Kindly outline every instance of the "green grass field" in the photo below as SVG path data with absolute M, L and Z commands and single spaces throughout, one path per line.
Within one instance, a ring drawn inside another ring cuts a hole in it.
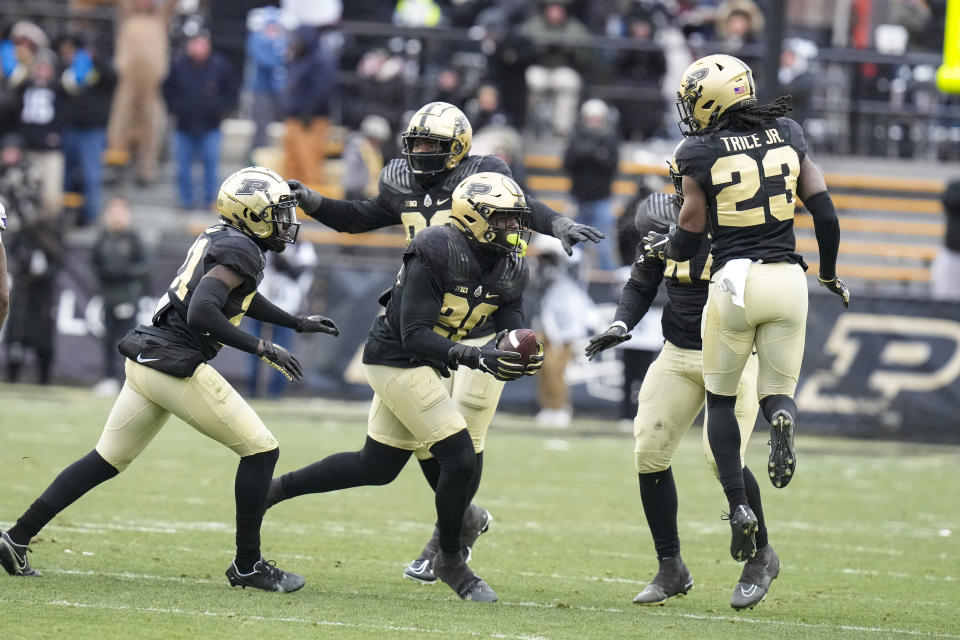
M 302 497 L 269 511 L 263 533 L 265 555 L 306 577 L 307 587 L 293 595 L 230 589 L 223 574 L 232 557 L 234 454 L 174 419 L 132 467 L 64 512 L 34 541 L 31 562 L 45 574 L 41 579 L 13 579 L 0 572 L 0 638 L 216 638 L 255 637 L 580 639 L 585 638 L 960 638 L 960 448 L 799 437 L 798 476 L 786 490 L 763 486 L 771 539 L 784 565 L 765 603 L 739 614 L 728 606 L 741 567 L 728 557 L 729 527 L 719 517 L 726 500 L 703 462 L 697 428 L 685 440 L 674 464 L 681 501 L 680 528 L 684 557 L 697 582 L 689 595 L 649 609 L 630 602 L 657 570 L 633 469 L 632 436 L 585 433 L 598 427 L 577 422 L 568 432 L 535 432 L 527 419 L 497 418 L 488 443 L 484 481 L 477 500 L 495 515 L 495 525 L 477 544 L 471 566 L 500 594 L 499 604 L 462 603 L 445 585 L 423 586 L 400 578 L 404 564 L 416 555 L 434 525 L 433 501 L 413 461 L 393 485 Z M 7 528 L 63 466 L 93 448 L 111 403 L 76 390 L 0 387 L 0 527 Z M 280 473 L 337 451 L 359 448 L 366 433 L 363 410 L 290 401 L 257 407 L 281 443 Z M 766 434 L 756 434 L 748 457 L 754 468 L 764 468 Z

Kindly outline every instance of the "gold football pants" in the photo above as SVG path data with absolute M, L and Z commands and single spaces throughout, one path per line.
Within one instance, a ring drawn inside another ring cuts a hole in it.
M 663 348 L 646 373 L 638 395 L 638 409 L 634 424 L 635 446 L 635 465 L 638 473 L 652 473 L 664 470 L 671 466 L 673 457 L 681 440 L 703 407 L 706 395 L 704 382 L 702 352 L 694 349 L 683 349 L 666 340 Z M 756 390 L 757 370 L 757 357 L 748 358 L 737 392 L 736 412 L 741 434 L 741 462 L 754 425 L 759 406 Z M 707 439 L 706 418 L 704 413 L 703 446 L 708 464 L 716 475 L 716 465 Z
M 205 363 L 201 364 L 190 378 L 178 378 L 159 372 L 127 359 L 125 363 L 126 380 L 106 422 L 96 449 L 105 460 L 121 472 L 146 448 L 172 413 L 201 433 L 226 446 L 242 457 L 273 450 L 278 447 L 277 441 L 251 407 L 214 368 Z

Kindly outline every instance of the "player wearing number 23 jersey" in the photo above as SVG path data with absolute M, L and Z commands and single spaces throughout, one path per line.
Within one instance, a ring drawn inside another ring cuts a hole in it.
M 840 226 L 821 172 L 809 157 L 801 128 L 786 116 L 790 98 L 784 97 L 758 107 L 751 69 L 739 59 L 722 54 L 698 59 L 684 71 L 677 94 L 681 128 L 686 138 L 675 151 L 684 197 L 677 228 L 664 247 L 663 239 L 649 235 L 644 243 L 650 251 L 678 261 L 694 257 L 709 226 L 713 258 L 712 277 L 705 311 L 703 341 L 703 372 L 708 404 L 708 438 L 730 509 L 731 555 L 735 560 L 747 562 L 730 604 L 735 608 L 752 607 L 760 601 L 779 570 L 779 560 L 767 540 L 757 534 L 762 513 L 755 513 L 748 499 L 740 456 L 741 435 L 735 415 L 736 393 L 745 364 L 755 347 L 758 355 L 757 392 L 764 418 L 770 423 L 771 444 L 767 473 L 775 487 L 785 487 L 795 472 L 794 430 L 797 412 L 793 397 L 802 363 L 807 309 L 806 265 L 796 252 L 793 221 L 796 202 L 799 197 L 813 217 L 820 254 L 818 281 L 847 305 L 850 293 L 835 272 Z

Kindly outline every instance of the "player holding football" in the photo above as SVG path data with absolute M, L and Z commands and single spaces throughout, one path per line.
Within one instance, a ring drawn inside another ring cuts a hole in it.
M 711 256 L 709 238 L 704 238 L 695 256 L 685 263 L 642 256 L 634 263 L 629 279 L 620 295 L 614 321 L 605 332 L 591 338 L 586 350 L 588 358 L 631 338 L 629 332 L 645 315 L 656 296 L 660 283 L 664 281 L 669 298 L 661 318 L 665 345 L 644 378 L 638 397 L 638 409 L 634 423 L 635 445 L 635 466 L 638 474 L 642 504 L 658 557 L 659 569 L 652 582 L 633 599 L 636 604 L 662 605 L 668 598 L 686 593 L 693 585 L 693 579 L 681 556 L 677 522 L 678 498 L 671 465 L 677 447 L 705 403 L 705 392 L 702 364 L 701 320 L 709 285 Z M 683 198 L 679 190 L 679 174 L 671 172 L 675 177 L 676 196 L 655 192 L 640 204 L 635 215 L 636 226 L 642 237 L 653 231 L 664 233 L 676 223 Z M 737 393 L 736 413 L 741 435 L 741 461 L 759 408 L 756 393 L 757 360 L 752 356 L 747 363 Z M 749 504 L 759 519 L 758 537 L 766 537 L 758 484 L 750 469 L 743 467 Z M 716 469 L 704 428 L 704 453 L 715 474 Z M 769 585 L 758 584 L 752 594 L 756 601 L 763 597 Z M 742 579 L 752 578 L 745 573 Z
M 472 140 L 472 128 L 464 114 L 454 106 L 441 101 L 425 105 L 412 116 L 402 135 L 404 158 L 391 160 L 380 174 L 378 196 L 366 200 L 344 201 L 327 198 L 295 181 L 289 182 L 303 210 L 311 217 L 340 232 L 358 233 L 401 224 L 409 241 L 426 228 L 451 223 L 453 190 L 465 177 L 482 172 L 495 172 L 511 177 L 510 169 L 501 158 L 490 155 L 468 156 Z M 485 372 L 462 368 L 453 373 L 453 396 L 464 414 L 477 456 L 477 475 L 472 484 L 471 500 L 480 484 L 485 436 L 498 404 L 503 384 Z M 528 197 L 530 227 L 535 231 L 558 237 L 569 254 L 573 244 L 587 240 L 599 242 L 604 235 L 592 227 L 575 223 L 534 198 Z M 437 549 L 437 528 L 418 557 L 405 568 L 404 576 L 426 584 L 437 580 L 432 570 L 432 559 Z M 466 513 L 464 523 L 464 544 L 468 551 L 480 534 L 487 530 L 492 519 L 486 510 L 471 504 Z M 441 467 L 425 448 L 420 448 L 415 452 L 428 483 L 436 490 Z M 489 331 L 485 328 L 470 336 L 464 343 L 479 347 L 489 340 Z
M 669 236 L 652 232 L 643 240 L 648 253 L 680 262 L 695 257 L 710 224 L 713 260 L 703 336 L 703 367 L 708 409 L 708 436 L 730 511 L 732 558 L 746 562 L 751 584 L 768 584 L 779 568 L 779 561 L 758 530 L 758 516 L 749 504 L 740 457 L 741 436 L 735 415 L 736 393 L 744 367 L 754 347 L 759 355 L 757 390 L 764 418 L 771 424 L 768 474 L 776 488 L 787 486 L 797 467 L 794 438 L 797 410 L 793 397 L 802 363 L 808 300 L 804 259 L 795 251 L 794 212 L 798 196 L 812 216 L 819 248 L 819 283 L 848 305 L 851 294 L 835 271 L 840 235 L 838 219 L 821 172 L 807 154 L 807 145 L 799 124 L 783 116 L 789 111 L 789 97 L 758 107 L 751 69 L 739 59 L 715 54 L 695 61 L 683 73 L 677 102 L 685 137 L 675 155 L 684 197 L 676 231 Z M 751 596 L 741 580 L 734 592 L 734 602 Z
M 217 200 L 220 222 L 204 231 L 190 248 L 184 262 L 160 303 L 150 325 L 142 325 L 126 334 L 118 348 L 126 358 L 126 379 L 94 450 L 65 469 L 7 532 L 0 532 L 0 564 L 13 576 L 40 576 L 27 560 L 28 543 L 49 521 L 95 486 L 118 475 L 141 453 L 173 413 L 201 433 L 230 448 L 241 457 L 235 480 L 236 520 L 236 555 L 226 573 L 231 585 L 291 593 L 305 585 L 301 576 L 281 570 L 260 555 L 260 531 L 268 488 L 279 453 L 277 441 L 250 406 L 208 362 L 224 344 L 257 355 L 292 380 L 301 380 L 303 368 L 295 357 L 280 346 L 265 342 L 237 327 L 244 315 L 301 332 L 339 335 L 334 322 L 321 316 L 291 316 L 257 293 L 265 262 L 265 251 L 280 252 L 297 239 L 296 200 L 281 177 L 269 169 L 251 166 L 232 175 L 222 184 Z
M 396 284 L 381 299 L 386 311 L 374 321 L 363 352 L 364 371 L 375 394 L 369 415 L 367 437 L 360 451 L 334 454 L 273 481 L 281 500 L 305 494 L 328 492 L 356 486 L 388 484 L 395 479 L 414 451 L 425 447 L 440 466 L 435 490 L 439 549 L 432 563 L 432 572 L 464 599 L 493 602 L 497 594 L 467 567 L 461 536 L 465 512 L 472 496 L 478 476 L 475 436 L 470 429 L 473 405 L 455 392 L 459 380 L 449 372 L 466 368 L 482 372 L 502 382 L 537 373 L 543 357 L 534 355 L 526 366 L 521 364 L 517 353 L 497 349 L 498 340 L 492 336 L 483 346 L 470 346 L 460 341 L 472 332 L 477 335 L 488 322 L 499 333 L 523 327 L 522 295 L 528 281 L 527 265 L 521 254 L 526 244 L 529 209 L 522 191 L 510 177 L 485 171 L 467 177 L 453 190 L 451 208 L 446 217 L 451 225 L 432 225 L 416 235 L 406 249 Z

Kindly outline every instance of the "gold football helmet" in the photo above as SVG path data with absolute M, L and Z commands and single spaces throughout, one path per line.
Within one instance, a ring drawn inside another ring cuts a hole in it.
M 732 56 L 718 54 L 701 58 L 692 63 L 683 73 L 677 101 L 681 131 L 686 135 L 705 128 L 715 123 L 720 116 L 729 111 L 740 109 L 755 105 L 757 101 L 752 71 L 744 62 Z
M 473 240 L 483 245 L 493 246 L 511 253 L 525 254 L 530 235 L 529 222 L 530 211 L 523 192 L 514 180 L 502 174 L 493 172 L 482 172 L 470 176 L 461 181 L 453 192 L 450 219 L 450 224 L 464 233 Z
M 255 166 L 242 169 L 229 176 L 222 184 L 217 199 L 217 207 L 221 218 L 228 224 L 233 226 L 252 238 L 265 242 L 268 248 L 274 251 L 282 251 L 286 244 L 293 244 L 296 240 L 300 224 L 296 217 L 297 200 L 281 176 L 268 168 Z
M 443 102 L 432 102 L 424 106 L 413 115 L 402 135 L 403 148 L 402 152 L 414 174 L 420 177 L 429 177 L 453 169 L 466 155 L 471 147 L 472 137 L 472 128 L 468 120 L 461 110 L 451 104 Z M 414 151 L 418 141 L 427 141 L 434 150 L 424 151 Z

